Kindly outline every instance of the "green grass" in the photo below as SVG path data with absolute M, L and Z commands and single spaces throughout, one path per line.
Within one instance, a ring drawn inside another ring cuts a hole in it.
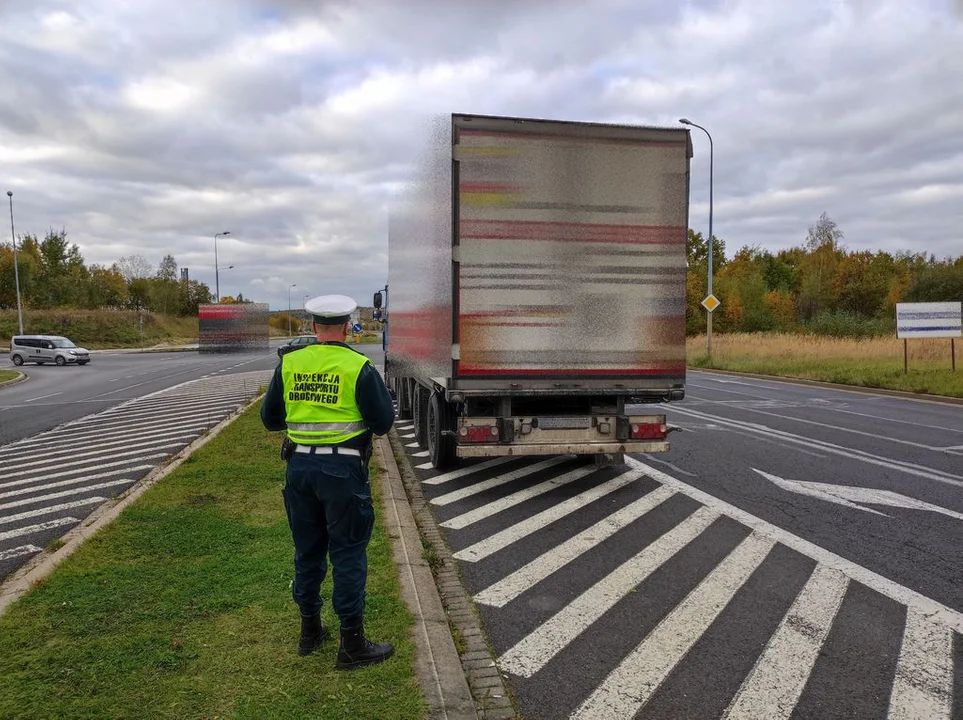
M 842 339 L 802 335 L 760 334 L 717 335 L 713 339 L 713 354 L 710 362 L 705 354 L 705 337 L 690 339 L 688 345 L 688 366 L 696 368 L 708 368 L 798 378 L 873 388 L 899 390 L 923 394 L 963 397 L 963 360 L 961 348 L 957 346 L 957 371 L 952 372 L 948 341 L 910 341 L 908 371 L 904 375 L 902 342 L 894 338 Z
M 0 384 L 14 379 L 20 374 L 18 371 L 6 370 L 0 370 Z
M 278 456 L 279 437 L 262 430 L 255 406 L 93 537 L 0 618 L 0 718 L 22 718 L 423 718 L 427 711 L 413 672 L 412 618 L 402 600 L 387 535 L 378 522 L 370 545 L 366 629 L 374 639 L 396 643 L 396 655 L 386 663 L 350 673 L 333 669 L 338 644 L 334 639 L 306 659 L 297 656 L 298 614 L 290 595 L 292 547 L 280 497 L 284 467 Z M 330 574 L 324 585 L 326 623 L 336 631 L 337 622 L 330 608 Z M 381 505 L 377 479 L 372 479 L 376 502 Z
M 80 345 L 89 349 L 100 349 L 153 346 L 159 344 L 185 344 L 198 341 L 198 321 L 196 317 L 180 317 L 130 311 L 86 310 L 29 310 L 23 313 L 25 330 L 28 334 L 47 334 L 64 335 Z M 0 312 L 0 343 L 8 347 L 10 336 L 17 334 L 18 324 L 16 311 L 5 310 Z

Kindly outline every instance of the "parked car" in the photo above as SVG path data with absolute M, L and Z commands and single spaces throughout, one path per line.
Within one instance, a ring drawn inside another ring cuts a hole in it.
M 15 365 L 20 366 L 27 362 L 33 362 L 40 365 L 50 362 L 62 366 L 69 364 L 85 365 L 90 361 L 89 350 L 78 346 L 66 337 L 49 335 L 24 335 L 11 338 L 10 358 Z
M 279 347 L 277 352 L 280 359 L 286 352 L 313 344 L 317 344 L 317 338 L 311 335 L 294 337 L 286 343 Z

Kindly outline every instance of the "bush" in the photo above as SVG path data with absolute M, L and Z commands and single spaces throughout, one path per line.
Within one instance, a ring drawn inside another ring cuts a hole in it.
M 863 338 L 890 335 L 895 333 L 895 320 L 881 319 L 869 319 L 857 314 L 846 311 L 823 311 L 815 316 L 812 320 L 805 325 L 805 330 L 812 334 L 836 337 Z

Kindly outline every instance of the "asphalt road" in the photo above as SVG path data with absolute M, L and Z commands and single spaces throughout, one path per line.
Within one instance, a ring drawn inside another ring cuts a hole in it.
M 96 354 L 87 367 L 24 366 L 31 380 L 0 389 L 0 579 L 8 575 L 78 524 L 105 501 L 120 494 L 250 400 L 269 381 L 278 360 L 275 350 L 259 353 L 210 355 L 187 352 L 151 354 Z M 380 346 L 357 346 L 370 353 L 376 362 L 381 363 Z
M 627 465 L 598 471 L 565 457 L 464 463 L 462 471 L 440 474 L 430 469 L 420 447 L 407 448 L 434 514 L 452 550 L 508 684 L 525 718 L 594 718 L 949 718 L 963 715 L 963 406 L 690 371 L 685 401 L 662 407 L 676 427 L 669 453 L 631 458 Z M 406 445 L 415 443 L 405 423 L 399 424 Z
M 28 381 L 0 388 L 0 446 L 53 428 L 63 423 L 105 410 L 120 403 L 215 373 L 221 374 L 273 369 L 278 361 L 276 351 L 279 341 L 272 341 L 270 351 L 255 353 L 205 354 L 194 352 L 141 353 L 104 351 L 93 353 L 87 367 L 26 364 L 18 369 L 29 377 Z M 370 356 L 379 368 L 384 362 L 380 345 L 355 345 Z

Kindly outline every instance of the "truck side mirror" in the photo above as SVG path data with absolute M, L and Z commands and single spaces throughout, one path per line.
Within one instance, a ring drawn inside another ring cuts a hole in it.
M 383 295 L 381 291 L 374 293 L 373 304 L 375 309 L 380 309 L 383 304 Z

